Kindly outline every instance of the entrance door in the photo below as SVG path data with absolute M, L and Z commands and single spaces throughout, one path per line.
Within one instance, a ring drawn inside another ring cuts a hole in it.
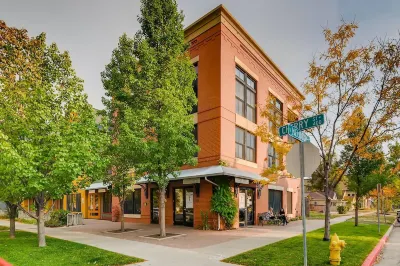
M 239 197 L 239 225 L 241 226 L 254 225 L 254 189 L 250 188 L 240 188 Z
M 193 209 L 194 211 L 193 202 L 193 188 L 178 188 L 174 189 L 174 224 L 177 225 L 193 226 L 194 214 Z
M 91 193 L 89 194 L 88 211 L 88 218 L 93 219 L 100 219 L 100 204 L 99 193 Z
M 151 189 L 151 223 L 153 223 L 158 224 L 159 222 L 159 191 L 160 190 L 152 188 L 154 189 Z

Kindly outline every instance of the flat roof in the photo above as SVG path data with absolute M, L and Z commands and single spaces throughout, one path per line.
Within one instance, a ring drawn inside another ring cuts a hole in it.
M 237 30 L 241 32 L 250 45 L 252 45 L 264 58 L 278 73 L 300 97 L 304 101 L 305 97 L 300 91 L 289 79 L 280 69 L 277 65 L 266 53 L 261 47 L 250 35 L 244 28 L 227 9 L 224 5 L 221 4 L 185 28 L 185 36 L 188 36 L 207 24 L 219 17 L 223 15 L 230 21 Z M 220 19 L 217 23 L 223 23 Z

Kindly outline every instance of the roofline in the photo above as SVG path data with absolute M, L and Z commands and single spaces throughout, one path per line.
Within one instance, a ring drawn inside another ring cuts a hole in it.
M 224 14 L 234 25 L 243 35 L 249 42 L 266 60 L 291 87 L 300 96 L 301 100 L 305 100 L 305 96 L 300 91 L 289 79 L 277 65 L 266 53 L 261 47 L 227 9 L 223 4 L 221 4 L 188 26 L 184 30 L 186 36 L 202 26 L 203 22 L 205 24 L 209 22 L 213 19 Z M 223 23 L 220 20 L 219 23 Z

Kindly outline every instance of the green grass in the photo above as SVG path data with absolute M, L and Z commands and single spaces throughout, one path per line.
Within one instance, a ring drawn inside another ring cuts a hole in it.
M 123 255 L 93 247 L 81 244 L 49 237 L 46 237 L 47 247 L 41 248 L 37 247 L 37 235 L 29 232 L 17 231 L 16 234 L 16 239 L 8 239 L 9 231 L 0 231 L 0 257 L 11 263 L 12 265 L 17 266 L 29 265 L 30 266 L 45 266 L 49 265 L 53 266 L 72 265 L 124 265 L 139 262 L 144 260 Z
M 314 211 L 310 211 L 310 217 L 307 217 L 308 220 L 321 220 L 325 219 L 325 214 L 320 212 Z M 336 214 L 332 214 L 332 212 L 330 217 L 331 219 L 345 215 L 349 215 L 347 214 L 342 214 L 344 215 Z
M 37 222 L 35 219 L 16 218 L 16 222 L 18 222 L 26 224 L 35 224 L 36 226 Z M 5 215 L 0 215 L 0 219 L 5 220 L 9 220 L 9 218 Z
M 331 234 L 337 233 L 340 239 L 345 241 L 347 244 L 341 254 L 342 260 L 341 265 L 361 265 L 365 259 L 379 241 L 382 236 L 388 230 L 389 226 L 385 224 L 381 225 L 381 233 L 379 236 L 376 224 L 361 224 L 356 228 L 351 220 L 337 224 L 331 226 Z M 287 239 L 256 249 L 225 259 L 224 262 L 242 265 L 303 265 L 302 235 Z M 323 235 L 323 228 L 307 233 L 308 257 L 308 265 L 329 265 L 329 241 L 322 241 Z
M 6 226 L 0 226 L 0 230 L 7 230 L 10 229 Z
M 359 217 L 359 223 L 373 224 L 377 224 L 378 220 L 378 218 L 376 214 L 368 214 L 370 215 L 360 216 Z M 391 225 L 394 221 L 396 218 L 396 213 L 390 213 L 386 215 L 386 224 Z M 382 213 L 380 216 L 380 222 L 381 224 L 385 223 L 385 219 Z M 350 219 L 347 221 L 352 221 L 354 224 L 354 217 Z

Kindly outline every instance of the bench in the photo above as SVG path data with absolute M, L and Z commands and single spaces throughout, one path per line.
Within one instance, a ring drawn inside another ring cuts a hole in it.
M 258 216 L 258 221 L 259 221 L 258 225 L 259 225 L 261 224 L 263 227 L 264 223 L 267 224 L 271 223 L 275 225 L 280 225 L 282 224 L 282 220 L 277 217 L 276 214 L 272 219 L 266 212 L 264 213 L 259 213 Z

